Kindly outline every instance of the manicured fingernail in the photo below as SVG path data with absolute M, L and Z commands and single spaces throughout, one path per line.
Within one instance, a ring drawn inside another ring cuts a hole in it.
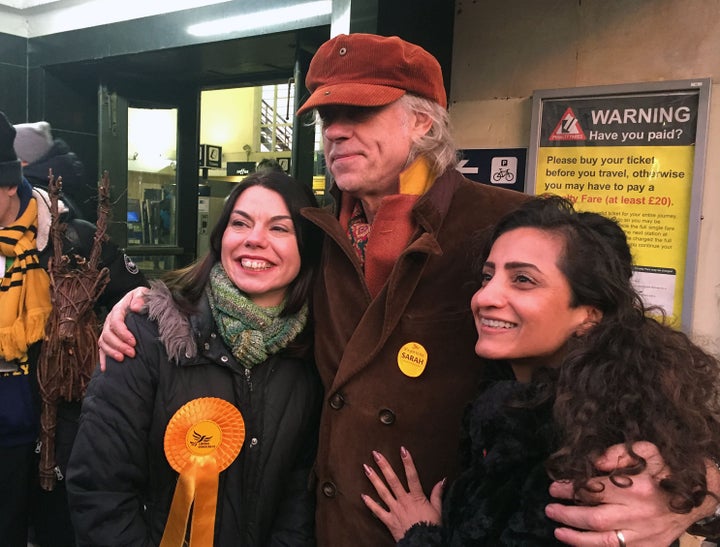
M 407 458 L 408 454 L 408 453 L 407 449 L 403 446 L 402 445 L 400 449 L 401 457 L 403 458 Z
M 381 456 L 379 452 L 375 451 L 372 451 L 372 454 L 375 461 L 378 462 L 381 460 Z
M 373 474 L 373 470 L 368 465 L 364 464 L 363 465 L 364 470 L 366 474 L 366 475 L 370 476 Z

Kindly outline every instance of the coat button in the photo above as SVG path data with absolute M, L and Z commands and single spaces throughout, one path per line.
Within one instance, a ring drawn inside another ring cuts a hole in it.
M 335 497 L 336 493 L 336 487 L 333 482 L 327 481 L 322 484 L 322 492 L 326 497 L 331 498 Z
M 387 425 L 391 425 L 395 422 L 396 418 L 395 413 L 391 410 L 387 409 L 383 409 L 378 413 L 379 420 L 382 424 Z
M 204 348 L 205 350 L 209 350 L 210 348 L 210 344 L 206 342 L 205 344 L 204 342 Z
M 226 363 L 229 361 L 228 357 L 224 355 L 223 354 L 220 358 L 221 362 Z
M 329 399 L 329 405 L 335 410 L 340 410 L 344 406 L 345 402 L 343 397 L 341 393 L 337 392 Z

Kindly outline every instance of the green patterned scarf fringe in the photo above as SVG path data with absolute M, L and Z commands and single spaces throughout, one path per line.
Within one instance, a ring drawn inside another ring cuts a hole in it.
M 224 341 L 232 350 L 232 354 L 245 368 L 250 369 L 286 347 L 305 327 L 308 317 L 308 308 L 306 303 L 296 315 L 279 317 L 284 307 L 284 303 L 278 306 L 268 308 L 257 306 L 229 279 L 221 263 L 217 262 L 212 268 L 207 293 L 211 310 L 219 331 Z

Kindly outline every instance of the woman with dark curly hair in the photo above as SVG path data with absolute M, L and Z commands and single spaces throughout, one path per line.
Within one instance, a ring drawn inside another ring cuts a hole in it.
M 615 222 L 596 213 L 577 213 L 569 202 L 554 195 L 533 199 L 497 223 L 482 258 L 482 288 L 473 296 L 471 304 L 478 332 L 477 355 L 497 361 L 506 378 L 486 382 L 481 394 L 469 408 L 463 426 L 465 438 L 461 455 L 463 470 L 441 502 L 443 483 L 436 485 L 429 500 L 425 497 L 408 450 L 401 448 L 409 493 L 381 454 L 372 453 L 390 488 L 369 465 L 364 469 L 386 508 L 364 495 L 365 504 L 386 525 L 401 546 L 549 545 L 559 543 L 554 534 L 557 524 L 547 518 L 543 510 L 552 500 L 548 491 L 552 479 L 571 483 L 578 503 L 591 504 L 604 488 L 625 488 L 647 470 L 656 478 L 672 513 L 687 514 L 700 505 L 719 502 L 706 481 L 707 468 L 720 453 L 720 362 L 661 320 L 651 316 L 659 310 L 647 309 L 631 283 L 632 260 L 624 232 Z M 609 475 L 596 467 L 599 459 L 612 445 L 623 445 L 629 455 L 619 460 Z M 632 545 L 633 530 L 615 531 L 618 546 Z M 649 442 L 656 445 L 659 457 L 648 457 Z

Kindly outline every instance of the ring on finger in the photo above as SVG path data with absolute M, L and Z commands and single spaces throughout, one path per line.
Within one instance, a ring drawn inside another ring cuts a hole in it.
M 615 530 L 615 534 L 618 540 L 619 547 L 626 547 L 626 543 L 624 535 L 620 530 Z

